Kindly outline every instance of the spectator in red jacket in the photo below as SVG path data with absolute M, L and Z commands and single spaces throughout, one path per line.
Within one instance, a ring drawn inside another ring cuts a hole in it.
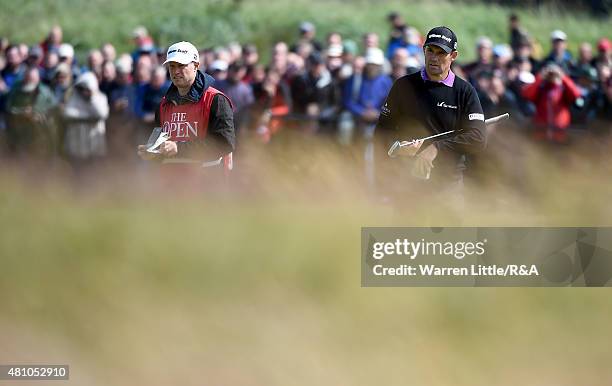
M 566 142 L 567 138 L 567 128 L 571 122 L 570 107 L 580 95 L 580 91 L 570 77 L 566 75 L 560 67 L 554 63 L 550 63 L 542 69 L 536 78 L 535 82 L 527 86 L 523 89 L 523 96 L 535 104 L 536 108 L 536 112 L 534 116 L 534 121 L 536 128 L 534 135 L 536 139 L 541 140 L 546 139 L 561 143 Z
M 595 67 L 598 67 L 602 65 L 612 66 L 612 42 L 607 38 L 601 38 L 598 42 L 597 49 L 598 47 L 598 55 L 595 59 L 594 57 L 592 65 Z

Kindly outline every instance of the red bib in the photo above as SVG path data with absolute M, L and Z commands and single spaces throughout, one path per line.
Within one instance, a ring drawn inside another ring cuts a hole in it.
M 208 87 L 198 102 L 177 105 L 167 100 L 165 96 L 160 103 L 160 122 L 163 132 L 167 133 L 172 141 L 179 142 L 186 142 L 196 140 L 201 140 L 206 137 L 211 107 L 214 97 L 218 94 L 224 95 L 220 91 L 212 87 Z
M 199 140 L 206 138 L 211 107 L 215 96 L 219 94 L 224 96 L 229 100 L 222 92 L 212 87 L 208 87 L 198 102 L 176 105 L 163 97 L 160 104 L 159 116 L 162 131 L 168 134 L 171 141 L 180 142 L 185 142 Z M 223 156 L 223 168 L 228 171 L 233 169 L 232 152 Z

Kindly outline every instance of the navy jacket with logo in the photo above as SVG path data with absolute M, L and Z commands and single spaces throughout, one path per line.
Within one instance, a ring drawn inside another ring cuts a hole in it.
M 382 109 L 376 129 L 377 134 L 391 139 L 412 140 L 452 130 L 457 132 L 432 140 L 438 150 L 438 155 L 434 161 L 434 175 L 460 178 L 470 157 L 482 151 L 486 144 L 486 131 L 483 111 L 474 87 L 460 77 L 455 77 L 452 87 L 443 83 L 426 80 L 420 71 L 398 79 L 393 85 Z M 431 142 L 422 144 L 421 151 Z

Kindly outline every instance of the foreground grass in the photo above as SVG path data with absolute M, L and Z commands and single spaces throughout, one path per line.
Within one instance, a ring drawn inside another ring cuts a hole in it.
M 65 197 L 27 198 L 14 192 L 4 193 L 0 211 L 5 224 L 0 235 L 0 253 L 2 257 L 0 339 L 4 343 L 0 358 L 5 363 L 36 361 L 70 363 L 74 382 L 81 384 L 219 384 L 274 385 L 341 384 L 354 385 L 424 383 L 435 385 L 488 385 L 493 377 L 498 385 L 586 384 L 603 385 L 612 374 L 609 367 L 608 330 L 611 314 L 606 291 L 594 289 L 363 289 L 359 283 L 359 226 L 394 220 L 388 214 L 365 211 L 359 202 L 331 207 L 307 205 L 204 205 L 193 202 L 148 211 L 160 202 L 153 200 L 122 202 L 68 202 Z
M 423 225 L 423 205 L 408 195 L 398 208 L 363 195 L 352 166 L 335 149 L 298 140 L 298 147 L 267 148 L 275 163 L 252 151 L 241 162 L 261 188 L 219 195 L 153 189 L 142 184 L 139 174 L 96 175 L 91 184 L 75 184 L 69 179 L 18 177 L 24 170 L 16 167 L 3 170 L 0 194 L 0 308 L 0 363 L 70 363 L 73 383 L 83 385 L 183 384 L 312 385 L 426 384 L 431 385 L 606 385 L 612 376 L 608 339 L 612 312 L 605 289 L 360 288 L 360 227 L 367 226 Z M 610 225 L 608 163 L 594 164 L 566 150 L 564 164 L 531 151 L 527 144 L 513 146 L 511 170 L 521 169 L 526 187 L 498 186 L 506 176 L 503 166 L 494 166 L 498 183 L 490 183 L 475 199 L 486 206 L 466 214 L 465 225 Z M 318 148 L 316 153 L 298 151 L 304 148 Z M 448 220 L 440 213 L 439 226 Z
M 361 41 L 361 35 L 367 31 L 379 32 L 384 44 L 389 30 L 385 18 L 390 10 L 400 11 L 409 23 L 424 32 L 434 25 L 444 24 L 453 28 L 459 37 L 462 56 L 466 61 L 475 57 L 473 46 L 478 36 L 487 34 L 499 43 L 508 41 L 507 20 L 510 9 L 478 3 L 468 4 L 448 1 L 434 2 L 417 1 L 403 2 L 388 0 L 373 3 L 360 0 L 350 1 L 296 0 L 270 3 L 262 0 L 232 1 L 226 0 L 208 1 L 186 0 L 178 4 L 168 0 L 141 0 L 128 2 L 117 0 L 100 0 L 84 1 L 64 0 L 37 2 L 19 2 L 0 0 L 0 35 L 8 36 L 12 40 L 33 44 L 42 40 L 52 25 L 58 23 L 64 27 L 66 40 L 73 43 L 82 50 L 100 46 L 103 42 L 110 41 L 117 45 L 120 51 L 131 51 L 130 33 L 136 25 L 146 25 L 163 46 L 178 40 L 190 40 L 201 46 L 213 46 L 235 41 L 256 43 L 265 53 L 272 43 L 279 40 L 295 41 L 298 23 L 304 20 L 312 20 L 318 27 L 318 36 L 321 41 L 328 32 L 338 31 L 350 38 Z M 579 13 L 561 12 L 551 8 L 543 8 L 538 11 L 517 9 L 525 27 L 547 52 L 549 45 L 549 35 L 552 30 L 559 28 L 567 31 L 572 51 L 583 41 L 594 42 L 608 32 L 608 21 L 596 20 Z

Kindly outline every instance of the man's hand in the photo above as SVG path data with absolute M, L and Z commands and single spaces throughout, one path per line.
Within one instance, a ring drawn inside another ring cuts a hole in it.
M 364 111 L 362 115 L 362 119 L 367 122 L 374 122 L 378 119 L 379 115 L 379 111 L 375 109 L 369 108 Z
M 165 157 L 173 157 L 177 155 L 178 153 L 177 143 L 173 141 L 166 141 L 161 144 L 159 148 L 160 154 L 161 155 Z
M 164 157 L 173 157 L 177 155 L 178 151 L 176 142 L 170 141 L 164 141 L 159 147 L 159 153 L 151 153 L 147 151 L 147 145 L 138 145 L 138 156 L 142 159 L 147 161 L 154 160 Z
M 428 146 L 420 153 L 416 156 L 412 171 L 413 176 L 423 179 L 429 179 L 431 170 L 434 167 L 433 162 L 439 152 L 433 143 Z
M 147 147 L 146 145 L 139 145 L 138 148 L 138 153 L 137 153 L 140 158 L 146 161 L 150 161 L 159 158 L 159 154 L 151 153 L 146 151 Z
M 423 143 L 423 141 L 421 140 L 415 140 L 411 145 L 399 147 L 396 151 L 397 154 L 401 156 L 406 156 L 413 157 L 418 151 Z
M 153 123 L 155 120 L 155 113 L 145 113 L 143 117 L 143 121 L 146 123 Z
M 437 157 L 438 151 L 435 145 L 432 143 L 423 150 L 418 156 L 419 157 L 424 159 L 429 162 L 432 166 L 433 168 L 433 160 Z
M 316 103 L 309 103 L 306 107 L 306 115 L 310 117 L 318 117 L 320 113 L 320 106 Z
M 114 102 L 113 106 L 116 111 L 122 111 L 126 110 L 129 105 L 129 102 L 127 98 L 119 98 Z

